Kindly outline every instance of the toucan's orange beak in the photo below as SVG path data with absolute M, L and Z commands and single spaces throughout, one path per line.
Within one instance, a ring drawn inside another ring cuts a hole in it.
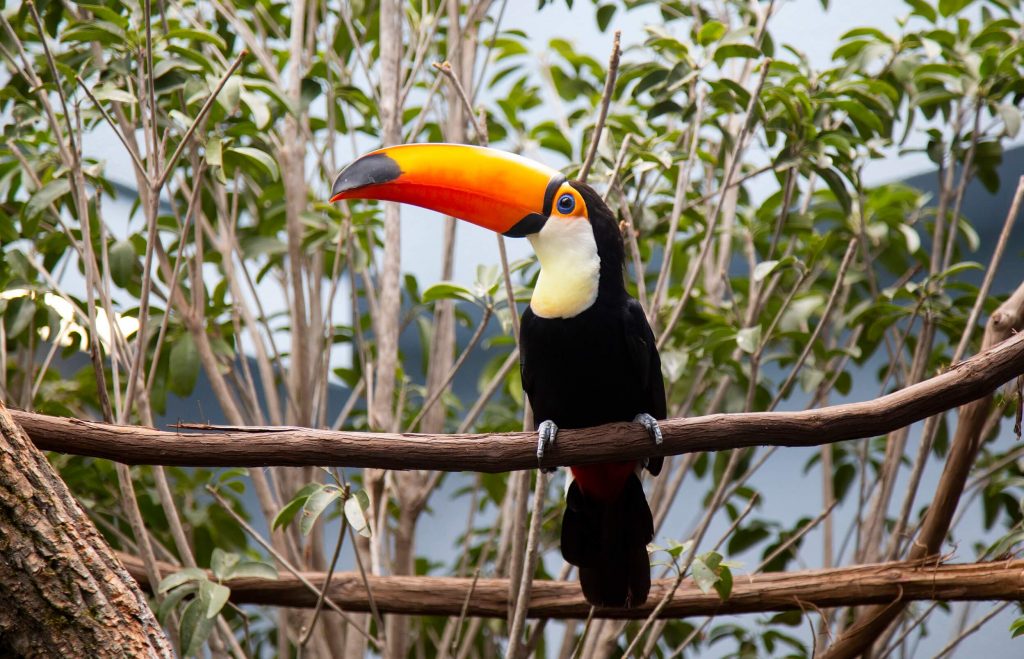
M 565 179 L 561 172 L 522 157 L 494 149 L 454 144 L 411 144 L 384 148 L 365 155 L 348 165 L 338 176 L 333 185 L 331 202 L 347 199 L 369 199 L 393 201 L 416 205 L 464 220 L 509 236 L 518 237 L 538 232 L 550 213 L 555 194 Z

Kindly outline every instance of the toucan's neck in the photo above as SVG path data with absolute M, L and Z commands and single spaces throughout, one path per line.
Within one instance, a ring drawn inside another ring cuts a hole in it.
M 601 263 L 598 250 L 588 222 L 582 219 L 568 220 L 552 220 L 547 221 L 541 231 L 528 237 L 538 257 L 541 267 L 530 305 L 536 315 L 546 318 L 570 318 L 576 316 L 592 306 L 597 299 L 600 288 Z
M 540 261 L 541 268 L 530 305 L 536 315 L 546 318 L 573 318 L 596 304 L 618 304 L 626 299 L 623 275 L 623 244 L 620 232 L 612 214 L 596 192 L 584 184 L 573 182 L 573 186 L 581 193 L 587 205 L 589 220 L 578 219 L 569 221 L 550 218 L 539 233 L 528 236 Z
M 600 195 L 586 184 L 575 181 L 571 184 L 579 191 L 587 206 L 590 222 L 600 261 L 599 290 L 597 299 L 603 304 L 621 305 L 628 297 L 624 280 L 625 253 L 622 235 L 619 225 L 612 212 L 605 203 Z

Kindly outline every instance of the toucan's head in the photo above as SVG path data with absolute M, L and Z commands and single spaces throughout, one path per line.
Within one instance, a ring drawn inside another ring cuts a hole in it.
M 599 195 L 584 183 L 569 180 L 557 170 L 516 155 L 494 149 L 452 144 L 412 144 L 379 149 L 354 161 L 339 174 L 333 185 L 331 202 L 347 199 L 374 199 L 407 203 L 437 211 L 509 236 L 528 238 L 540 260 L 541 272 L 530 304 L 535 313 L 545 318 L 569 318 L 583 312 L 599 300 L 616 301 L 625 294 L 623 282 L 623 242 L 614 217 Z

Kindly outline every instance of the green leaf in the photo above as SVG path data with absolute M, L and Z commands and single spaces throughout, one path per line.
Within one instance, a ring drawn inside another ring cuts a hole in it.
M 263 130 L 269 126 L 271 121 L 271 114 L 267 102 L 259 95 L 246 91 L 243 89 L 240 94 L 240 98 L 248 107 L 252 113 L 254 123 L 258 129 Z
M 132 243 L 128 240 L 121 240 L 114 243 L 109 249 L 109 262 L 111 275 L 113 280 L 116 285 L 125 289 L 130 282 L 134 273 L 137 262 L 137 257 Z
M 1022 122 L 1022 111 L 1011 103 L 1007 102 L 999 105 L 997 108 L 998 113 L 1004 124 L 1004 128 L 1006 136 L 1012 139 L 1017 137 L 1020 131 Z
M 599 30 L 603 32 L 607 29 L 616 11 L 617 7 L 613 4 L 604 4 L 597 9 L 596 14 L 596 19 Z
M 937 14 L 935 10 L 927 0 L 905 0 L 905 2 L 913 8 L 912 15 L 918 15 L 933 23 L 937 20 Z
M 207 618 L 215 618 L 219 613 L 230 596 L 230 589 L 223 585 L 206 580 L 199 583 L 199 600 L 206 603 L 205 614 Z
M 265 562 L 257 561 L 242 561 L 231 568 L 224 579 L 249 578 L 257 578 L 270 580 L 274 580 L 278 579 L 278 572 L 273 566 Z
M 223 551 L 221 548 L 214 548 L 211 557 L 211 570 L 216 578 L 221 580 L 226 579 L 229 572 L 236 565 L 240 559 L 239 555 Z
M 272 530 L 288 525 L 292 520 L 297 512 L 303 507 L 311 494 L 319 490 L 322 486 L 318 483 L 309 483 L 298 491 L 291 501 L 283 507 L 275 517 L 272 523 Z
M 224 84 L 220 90 L 216 98 L 217 102 L 227 113 L 231 113 L 238 107 L 242 88 L 242 82 L 240 78 L 236 76 L 231 76 Z M 211 90 L 216 88 L 212 83 Z
M 137 102 L 137 98 L 129 92 L 123 89 L 118 88 L 108 83 L 104 83 L 93 88 L 92 93 L 97 100 L 108 100 L 123 103 L 128 103 L 133 104 Z
M 276 163 L 272 157 L 265 152 L 255 148 L 249 147 L 231 147 L 226 151 L 236 154 L 257 164 L 269 174 L 275 182 L 279 177 L 279 172 Z
M 177 395 L 184 397 L 192 393 L 198 378 L 200 370 L 199 355 L 190 333 L 186 332 L 179 335 L 171 349 L 170 355 L 169 378 L 168 385 L 170 390 Z
M 278 512 L 272 523 L 272 530 L 276 530 L 280 527 L 286 527 L 292 520 L 296 514 L 304 505 L 309 496 L 297 497 L 293 499 Z
M 371 533 L 365 515 L 365 511 L 368 507 L 368 497 L 364 491 L 360 491 L 346 500 L 344 506 L 346 518 L 348 522 L 357 533 L 364 537 L 370 537 Z
M 722 23 L 716 20 L 710 20 L 702 25 L 698 33 L 697 38 L 698 43 L 705 46 L 719 40 L 726 32 L 726 26 Z
M 688 551 L 693 544 L 693 540 L 688 540 L 685 542 L 681 543 L 673 539 L 669 539 L 669 547 L 663 549 L 664 551 L 674 558 L 679 558 L 684 553 Z
M 939 0 L 938 5 L 939 13 L 944 17 L 948 17 L 960 12 L 964 8 L 973 2 L 973 0 Z
M 189 596 L 197 590 L 197 585 L 193 582 L 190 584 L 176 588 L 172 591 L 166 594 L 161 602 L 157 611 L 158 620 L 166 626 L 170 614 L 184 598 Z
M 110 8 L 100 5 L 88 3 L 77 3 L 80 9 L 85 9 L 92 13 L 96 18 L 104 20 L 124 28 L 128 28 L 128 19 Z
M 718 570 L 719 579 L 714 585 L 714 587 L 723 601 L 728 600 L 731 594 L 733 583 L 733 579 L 730 568 L 722 564 Z
M 311 531 L 316 521 L 323 512 L 329 505 L 342 496 L 342 491 L 336 486 L 328 485 L 321 488 L 309 495 L 309 496 L 302 508 L 302 515 L 299 521 L 299 530 L 304 535 L 308 535 Z
M 213 32 L 202 30 L 183 28 L 169 30 L 163 37 L 169 41 L 173 39 L 181 39 L 201 41 L 213 44 L 221 51 L 227 51 L 227 44 L 220 36 Z
M 185 568 L 167 576 L 161 580 L 157 590 L 158 593 L 165 593 L 183 584 L 195 581 L 207 579 L 206 572 L 199 568 Z
M 740 329 L 737 333 L 736 338 L 737 344 L 740 349 L 746 353 L 751 354 L 755 352 L 760 344 L 761 338 L 761 329 L 760 325 L 755 325 L 750 327 Z
M 920 237 L 916 230 L 911 226 L 906 224 L 901 223 L 897 225 L 900 231 L 906 240 L 908 252 L 912 254 L 917 252 L 919 250 L 921 243 Z
M 195 656 L 200 653 L 214 626 L 215 618 L 206 617 L 207 603 L 198 596 L 187 605 L 181 617 L 180 628 L 181 645 L 186 656 Z
M 814 170 L 824 180 L 845 213 L 849 214 L 852 208 L 852 199 L 850 194 L 843 179 L 838 172 L 833 169 L 815 167 Z
M 225 140 L 217 138 L 211 138 L 205 142 L 205 158 L 208 165 L 212 167 L 223 167 L 223 145 Z
M 1011 633 L 1011 638 L 1016 638 L 1020 636 L 1024 635 L 1024 617 L 1020 617 L 1015 620 L 1010 626 L 1009 630 Z
M 947 269 L 935 275 L 933 279 L 939 280 L 951 278 L 960 273 L 972 270 L 984 270 L 984 267 L 980 263 L 965 261 L 954 264 Z
M 708 594 L 712 589 L 719 578 L 715 573 L 705 562 L 702 558 L 695 558 L 692 563 L 691 568 L 692 576 L 697 586 L 703 593 Z
M 126 33 L 121 27 L 111 22 L 102 20 L 93 20 L 75 26 L 63 31 L 60 37 L 61 42 L 79 42 L 86 43 L 97 42 L 105 46 L 118 47 L 123 47 L 128 40 Z
M 762 53 L 758 48 L 748 44 L 731 43 L 719 46 L 715 51 L 713 58 L 716 64 L 721 67 L 727 59 L 734 58 L 746 58 L 755 59 L 760 57 Z
M 66 178 L 59 178 L 51 181 L 35 192 L 29 200 L 25 207 L 26 216 L 32 217 L 38 214 L 43 210 L 62 196 L 70 191 L 70 181 Z
M 763 280 L 774 271 L 779 264 L 779 260 L 769 260 L 757 264 L 754 269 L 753 273 L 753 277 L 756 282 L 759 282 Z
M 423 292 L 422 299 L 423 303 L 430 303 L 442 299 L 458 299 L 470 302 L 475 304 L 479 302 L 473 295 L 470 290 L 458 284 L 450 282 L 441 282 L 430 287 Z

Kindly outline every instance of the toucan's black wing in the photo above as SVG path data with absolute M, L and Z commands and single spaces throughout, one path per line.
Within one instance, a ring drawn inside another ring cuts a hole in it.
M 539 392 L 536 385 L 539 379 L 538 369 L 535 365 L 532 351 L 522 344 L 520 352 L 520 373 L 522 386 L 529 399 L 529 403 L 534 413 L 535 425 L 546 419 L 538 419 L 535 398 Z M 528 305 L 520 319 L 520 331 L 521 343 L 525 343 L 527 337 L 531 337 L 534 331 L 533 327 L 538 319 Z
M 666 398 L 660 358 L 655 337 L 642 308 L 637 300 L 630 298 L 627 304 L 626 336 L 631 359 L 635 367 L 636 380 L 633 384 L 636 388 L 643 408 L 637 411 L 649 414 L 658 420 L 664 420 L 667 415 Z M 650 458 L 647 467 L 652 474 L 659 475 L 663 464 L 663 456 Z

